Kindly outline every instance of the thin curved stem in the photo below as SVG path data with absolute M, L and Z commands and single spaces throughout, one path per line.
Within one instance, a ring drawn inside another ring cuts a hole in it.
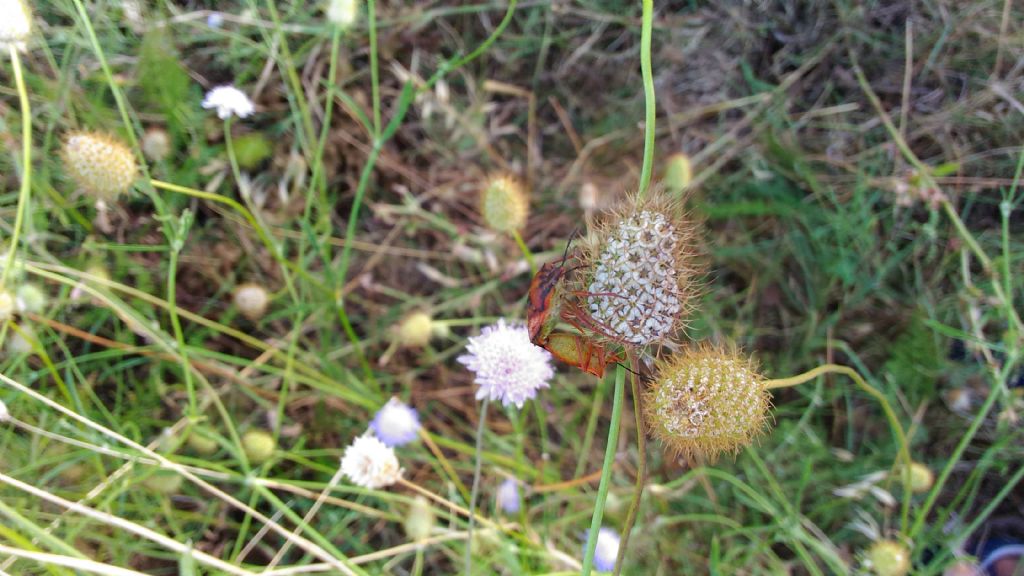
M 643 398 L 640 387 L 639 364 L 635 353 L 630 353 L 631 381 L 631 392 L 633 396 L 638 455 L 637 462 L 636 481 L 632 498 L 622 530 L 621 537 L 614 570 L 614 576 L 618 576 L 621 572 L 627 551 L 631 532 L 639 514 L 639 510 L 645 485 L 647 465 L 646 452 L 646 432 L 643 419 Z
M 655 91 L 652 70 L 652 61 L 651 52 L 653 21 L 653 0 L 643 0 L 642 7 L 641 56 L 641 68 L 645 97 L 644 153 L 640 179 L 637 195 L 640 199 L 646 192 L 652 179 L 656 121 L 656 108 Z
M 912 462 L 909 450 L 909 444 L 904 430 L 887 398 L 877 389 L 867 383 L 859 373 L 850 367 L 834 364 L 824 364 L 806 372 L 792 377 L 779 379 L 767 380 L 764 387 L 769 390 L 794 386 L 807 382 L 827 373 L 837 373 L 845 375 L 852 379 L 859 387 L 877 400 L 881 405 L 899 445 L 899 452 L 902 463 L 902 470 L 909 471 Z M 903 472 L 899 475 L 903 482 L 903 490 L 901 510 L 901 534 L 906 535 L 909 523 L 910 487 L 911 474 Z
M 590 528 L 587 539 L 585 555 L 581 572 L 581 576 L 589 576 L 592 570 L 598 532 L 601 527 L 607 494 L 611 482 L 612 470 L 616 454 L 623 404 L 625 377 L 625 368 L 621 365 L 617 365 L 615 375 L 615 386 L 613 394 L 613 406 L 602 472 Z
M 513 230 L 512 235 L 517 245 L 524 256 L 529 266 L 531 272 L 531 276 L 536 274 L 537 270 L 533 254 L 528 247 L 518 230 Z
M 465 576 L 471 575 L 472 561 L 472 538 L 475 521 L 475 507 L 479 492 L 482 463 L 482 453 L 483 437 L 486 426 L 486 420 L 489 398 L 485 396 L 482 402 L 480 416 L 475 439 L 475 459 L 474 472 L 469 505 L 469 519 L 467 533 L 467 539 L 465 547 Z
M 9 51 L 19 99 L 22 123 L 22 172 L 17 210 L 5 264 L 0 279 L 0 289 L 5 287 L 13 265 L 21 230 L 23 226 L 28 204 L 30 200 L 32 168 L 31 162 L 32 142 L 32 133 L 31 110 L 21 64 L 19 52 L 13 43 L 9 43 Z

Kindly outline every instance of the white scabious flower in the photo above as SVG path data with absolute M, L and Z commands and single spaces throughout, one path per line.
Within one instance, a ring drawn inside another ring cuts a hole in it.
M 392 397 L 376 414 L 370 425 L 375 435 L 387 446 L 392 447 L 407 444 L 417 439 L 420 426 L 420 422 L 416 410 L 407 405 L 396 397 Z
M 392 485 L 398 480 L 402 472 L 393 448 L 389 447 L 376 437 L 365 435 L 356 438 L 351 445 L 347 447 L 341 461 L 341 472 L 355 484 L 367 488 L 376 489 Z
M 554 375 L 550 353 L 532 343 L 524 325 L 508 325 L 503 318 L 495 324 L 483 329 L 480 335 L 469 339 L 467 353 L 456 359 L 475 374 L 475 381 L 479 388 L 476 395 L 476 399 L 500 400 L 504 406 L 514 404 L 521 409 L 526 400 L 534 398 L 539 389 L 549 387 L 549 381 Z
M 604 325 L 612 336 L 632 344 L 645 345 L 669 335 L 685 306 L 678 287 L 676 259 L 679 241 L 676 228 L 662 212 L 642 211 L 618 221 L 604 244 L 588 289 L 588 303 L 593 318 Z
M 598 533 L 595 549 L 593 566 L 597 571 L 604 572 L 609 572 L 614 570 L 620 543 L 620 536 L 614 529 L 607 527 L 602 527 Z
M 244 119 L 255 112 L 255 107 L 252 101 L 241 91 L 233 86 L 226 85 L 216 87 L 209 91 L 202 103 L 203 109 L 215 109 L 219 118 L 226 119 L 234 115 Z
M 354 24 L 358 18 L 359 14 L 359 4 L 358 0 L 329 0 L 326 12 L 327 19 L 334 24 L 343 29 L 347 28 Z
M 518 513 L 520 509 L 519 486 L 517 480 L 510 478 L 504 481 L 499 487 L 497 493 L 497 505 L 507 514 L 513 514 Z
M 19 50 L 24 51 L 31 32 L 31 18 L 28 6 L 24 0 L 0 0 L 0 50 L 7 51 L 11 45 Z

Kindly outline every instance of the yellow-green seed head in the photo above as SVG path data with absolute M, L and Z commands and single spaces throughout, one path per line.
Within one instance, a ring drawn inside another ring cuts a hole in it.
M 504 233 L 510 233 L 522 229 L 526 222 L 529 211 L 529 198 L 522 184 L 510 176 L 505 175 L 490 177 L 485 183 L 481 193 L 481 212 L 486 225 L 493 230 Z
M 64 143 L 63 156 L 66 169 L 79 187 L 85 192 L 93 196 L 98 200 L 113 200 L 118 196 L 129 191 L 137 175 L 137 168 L 133 154 L 127 146 L 107 135 L 98 133 L 77 132 L 69 135 Z
M 909 550 L 901 543 L 890 540 L 881 540 L 874 543 L 867 551 L 865 557 L 865 563 L 872 572 L 878 576 L 903 576 L 909 573 L 911 567 Z
M 411 541 L 416 542 L 421 541 L 429 537 L 435 522 L 435 516 L 429 502 L 425 497 L 418 495 L 413 502 L 404 521 L 403 526 L 407 535 Z
M 909 468 L 910 483 L 911 491 L 916 494 L 920 494 L 930 490 L 934 482 L 934 476 L 932 471 L 925 465 L 919 462 L 912 462 Z
M 429 342 L 433 334 L 431 317 L 424 312 L 414 312 L 404 318 L 398 326 L 397 331 L 398 344 L 403 347 L 408 348 L 420 348 L 426 346 Z
M 247 457 L 252 464 L 258 465 L 267 461 L 273 456 L 276 446 L 273 437 L 266 431 L 257 429 L 253 429 L 246 432 L 241 438 L 243 448 Z
M 144 485 L 149 489 L 158 493 L 167 495 L 174 494 L 179 492 L 183 482 L 183 478 L 175 472 L 170 470 L 159 470 L 151 475 L 144 481 Z
M 692 179 L 692 168 L 690 160 L 686 154 L 680 153 L 676 153 L 669 157 L 666 162 L 663 183 L 670 192 L 679 193 L 685 190 L 689 185 Z
M 695 223 L 679 210 L 679 206 L 665 197 L 662 189 L 650 190 L 643 201 L 630 200 L 622 209 L 606 214 L 585 244 L 586 254 L 581 272 L 579 289 L 587 294 L 584 305 L 595 322 L 597 330 L 615 342 L 636 346 L 675 341 L 691 310 L 697 293 L 696 272 L 699 267 L 695 246 Z
M 187 440 L 188 447 L 200 455 L 205 456 L 213 455 L 217 451 L 218 445 L 214 439 L 200 432 L 199 430 L 193 429 L 190 433 Z
M 770 404 L 769 394 L 765 388 L 764 381 L 751 360 L 734 351 L 710 347 L 684 351 L 660 362 L 651 385 L 644 394 L 645 419 L 650 433 L 674 453 L 691 456 L 702 456 L 713 462 L 721 453 L 735 453 L 765 431 Z

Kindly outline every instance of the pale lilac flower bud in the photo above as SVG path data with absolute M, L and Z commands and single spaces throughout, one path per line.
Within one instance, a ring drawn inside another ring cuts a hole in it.
M 417 439 L 420 426 L 420 422 L 416 410 L 402 402 L 396 397 L 392 397 L 376 414 L 370 425 L 374 433 L 386 446 L 393 447 L 407 444 Z

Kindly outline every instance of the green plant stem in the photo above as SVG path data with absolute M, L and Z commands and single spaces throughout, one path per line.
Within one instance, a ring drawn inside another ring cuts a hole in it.
M 794 386 L 807 382 L 827 373 L 836 373 L 845 375 L 853 380 L 855 384 L 878 401 L 883 409 L 898 443 L 902 469 L 899 476 L 902 480 L 903 486 L 901 513 L 901 534 L 906 536 L 909 526 L 909 508 L 911 497 L 910 483 L 911 475 L 906 471 L 910 470 L 912 461 L 909 450 L 909 444 L 904 430 L 895 412 L 885 395 L 865 381 L 857 371 L 849 367 L 835 364 L 824 364 L 801 374 L 788 378 L 767 380 L 764 387 L 769 390 Z
M 515 230 L 512 233 L 514 240 L 523 254 L 529 266 L 532 276 L 536 274 L 537 270 L 533 254 L 524 241 L 519 231 Z
M 175 243 L 172 247 L 168 266 L 167 289 L 167 308 L 182 364 L 183 377 L 189 402 L 189 416 L 193 418 L 198 416 L 198 405 L 192 373 L 192 367 L 179 316 L 177 312 L 176 295 L 176 284 L 178 261 L 181 247 L 185 239 L 181 239 L 181 243 Z
M 621 365 L 617 365 L 615 375 L 615 386 L 613 394 L 613 406 L 601 478 L 590 527 L 588 534 L 584 559 L 581 576 L 589 576 L 592 570 L 598 532 L 601 528 L 606 500 L 611 481 L 612 471 L 616 453 L 622 412 L 626 369 Z
M 639 514 L 639 510 L 645 485 L 647 464 L 646 455 L 646 432 L 643 417 L 643 398 L 640 387 L 639 364 L 635 353 L 630 353 L 631 381 L 631 392 L 633 397 L 635 422 L 637 439 L 637 466 L 635 487 L 621 534 L 621 538 L 614 570 L 614 576 L 618 576 L 621 572 L 628 547 L 631 532 Z
M 651 52 L 653 21 L 653 0 L 642 0 L 642 11 L 641 51 L 640 56 L 645 98 L 644 152 L 640 180 L 637 195 L 639 200 L 647 192 L 652 178 L 656 120 L 656 108 L 655 91 L 652 70 L 652 61 Z
M 381 104 L 377 38 L 376 7 L 375 0 L 367 0 L 367 13 L 369 44 L 370 71 L 371 77 L 371 89 L 373 112 L 373 133 L 375 140 L 380 138 L 382 125 Z
M 22 170 L 18 203 L 15 221 L 11 236 L 5 263 L 0 279 L 0 289 L 5 288 L 12 269 L 21 231 L 30 199 L 32 170 L 32 129 L 31 110 L 21 64 L 20 56 L 14 43 L 9 43 L 9 52 L 19 99 L 22 124 Z
M 482 465 L 482 459 L 483 438 L 486 425 L 486 420 L 489 398 L 485 396 L 481 404 L 480 416 L 475 439 L 475 457 L 474 472 L 469 505 L 469 517 L 464 557 L 465 563 L 465 575 L 470 576 L 472 565 L 472 539 L 475 520 L 475 507 L 478 496 Z

